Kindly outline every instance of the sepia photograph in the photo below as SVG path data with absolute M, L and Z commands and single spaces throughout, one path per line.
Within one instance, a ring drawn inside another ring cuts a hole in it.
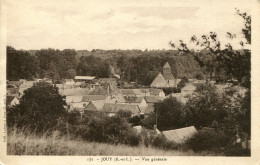
M 5 65 L 5 77 L 0 78 L 4 89 L 3 99 L 5 123 L 4 139 L 7 156 L 131 156 L 144 156 L 153 161 L 162 161 L 168 157 L 180 156 L 227 157 L 251 157 L 252 114 L 251 91 L 252 70 L 251 39 L 251 19 L 253 4 L 259 5 L 260 1 L 222 1 L 200 0 L 196 2 L 164 1 L 107 1 L 41 0 L 37 1 L 27 0 L 5 0 L 0 3 L 4 11 L 6 28 L 4 49 L 6 53 L 1 55 L 1 64 Z

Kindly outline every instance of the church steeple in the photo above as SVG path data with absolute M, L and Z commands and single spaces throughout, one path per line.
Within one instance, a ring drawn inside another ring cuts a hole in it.
M 167 61 L 163 67 L 163 75 L 166 80 L 173 80 L 174 78 L 172 74 L 171 67 Z

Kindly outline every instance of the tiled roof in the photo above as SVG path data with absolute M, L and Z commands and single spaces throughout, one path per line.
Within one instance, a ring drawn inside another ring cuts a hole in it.
M 66 101 L 67 103 L 72 102 L 77 103 L 78 102 L 82 102 L 82 100 L 83 96 L 66 96 Z
M 18 81 L 8 81 L 8 84 L 12 84 L 16 86 L 17 87 L 18 87 L 24 82 Z
M 152 88 L 150 88 L 149 91 L 151 95 L 159 95 L 159 93 L 163 91 L 162 89 Z
M 106 95 L 107 93 L 107 91 L 100 86 L 97 86 L 93 91 L 88 94 L 91 95 Z
M 132 90 L 134 89 L 121 89 L 122 96 L 123 95 L 136 95 L 134 91 Z
M 128 103 L 141 103 L 143 101 L 144 97 L 128 96 L 124 96 L 125 101 Z
M 136 105 L 123 104 L 119 104 L 105 103 L 104 108 L 103 106 L 102 111 L 109 113 L 115 113 L 119 111 L 120 110 L 127 110 L 131 111 L 132 114 L 135 114 L 140 113 L 139 107 Z
M 105 102 L 104 100 L 99 100 L 97 101 L 92 101 L 86 106 L 85 110 L 102 110 L 103 106 L 104 106 Z
M 59 89 L 59 93 L 62 95 L 69 96 L 82 96 L 87 95 L 91 92 L 89 90 L 81 88 L 72 88 L 70 89 L 66 89 L 62 90 L 64 89 Z
M 148 103 L 148 106 L 145 108 L 141 108 L 142 113 L 146 114 L 150 114 L 150 113 L 154 112 L 154 103 Z
M 163 100 L 164 98 L 163 97 L 153 96 L 146 96 L 144 97 L 147 103 L 155 103 Z
M 90 101 L 105 100 L 106 100 L 106 97 L 108 96 L 102 95 L 87 95 L 83 96 L 83 97 L 82 101 L 85 102 Z
M 192 90 L 196 90 L 196 86 L 193 84 L 189 83 L 189 84 L 185 86 L 180 90 L 190 90 L 188 91 Z

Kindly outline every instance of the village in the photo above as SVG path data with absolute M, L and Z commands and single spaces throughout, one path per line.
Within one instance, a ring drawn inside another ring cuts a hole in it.
M 171 67 L 167 61 L 162 68 L 162 72 L 157 73 L 149 87 L 143 87 L 135 88 L 131 85 L 123 88 L 121 86 L 120 78 L 116 76 L 112 78 L 97 78 L 94 76 L 77 76 L 73 79 L 64 79 L 62 84 L 54 84 L 51 79 L 43 78 L 45 79 L 36 79 L 33 81 L 29 81 L 21 78 L 19 81 L 7 81 L 7 106 L 10 107 L 19 104 L 19 100 L 23 95 L 25 90 L 32 87 L 37 82 L 46 81 L 59 89 L 59 94 L 65 97 L 66 104 L 65 109 L 69 112 L 79 112 L 81 116 L 90 112 L 100 112 L 111 117 L 121 110 L 126 111 L 130 111 L 132 117 L 136 116 L 142 119 L 147 117 L 150 114 L 154 112 L 154 104 L 164 100 L 165 98 L 174 97 L 180 102 L 185 105 L 188 100 L 193 98 L 192 96 L 198 85 L 209 83 L 212 85 L 216 86 L 219 92 L 224 92 L 226 88 L 230 87 L 230 84 L 218 84 L 214 81 L 199 80 L 195 79 L 190 79 L 180 91 L 179 93 L 164 94 L 163 88 L 170 88 L 177 87 L 177 84 L 182 80 L 174 78 L 171 72 Z M 163 131 L 162 134 L 166 136 L 168 139 L 177 143 L 182 143 L 194 134 L 196 133 L 196 129 L 193 125 L 189 127 L 172 130 Z M 133 126 L 140 134 L 142 130 L 142 126 Z M 240 94 L 244 94 L 247 90 L 240 88 Z M 162 133 L 157 129 L 155 124 L 155 130 L 156 134 Z

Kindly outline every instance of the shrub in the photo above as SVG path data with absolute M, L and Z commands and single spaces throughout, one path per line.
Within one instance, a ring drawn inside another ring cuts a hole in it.
M 179 145 L 177 143 L 167 140 L 165 136 L 164 135 L 160 135 L 156 137 L 152 144 L 154 147 L 167 150 L 175 150 L 179 148 Z
M 216 132 L 215 130 L 200 130 L 200 131 L 193 136 L 193 137 L 186 141 L 186 145 L 190 148 L 195 151 L 212 150 L 216 151 L 221 149 L 222 148 L 226 147 L 231 140 L 228 136 L 227 136 L 221 131 Z

